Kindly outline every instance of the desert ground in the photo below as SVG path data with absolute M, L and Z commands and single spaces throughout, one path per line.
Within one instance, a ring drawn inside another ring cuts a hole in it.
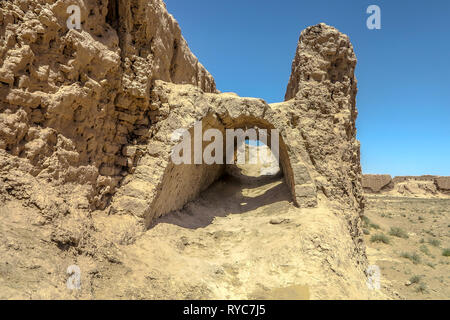
M 450 299 L 450 251 L 450 198 L 407 197 L 384 195 L 366 195 L 367 203 L 363 225 L 368 256 L 370 264 L 379 266 L 382 274 L 381 280 L 386 289 L 400 298 L 409 299 Z

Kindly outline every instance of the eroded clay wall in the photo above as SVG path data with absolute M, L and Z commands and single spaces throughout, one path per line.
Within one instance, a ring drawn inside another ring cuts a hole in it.
M 431 175 L 415 176 L 397 176 L 393 178 L 389 175 L 376 175 L 364 174 L 362 180 L 362 185 L 365 191 L 371 193 L 378 193 L 386 191 L 390 191 L 394 189 L 397 185 L 410 181 L 414 181 L 434 184 L 434 186 L 423 187 L 428 191 L 433 194 L 438 191 L 445 194 L 450 193 L 450 177 L 443 177 Z M 401 187 L 400 190 L 407 188 L 408 187 Z M 426 184 L 421 184 L 424 186 Z
M 331 200 L 346 204 L 350 208 L 358 208 L 360 212 L 364 206 L 363 192 L 361 185 L 362 173 L 360 163 L 360 145 L 356 137 L 356 121 L 357 113 L 356 104 L 357 82 L 354 73 L 357 61 L 350 39 L 336 29 L 322 23 L 303 30 L 300 36 L 295 57 L 292 64 L 292 70 L 286 92 L 285 99 L 294 111 L 292 121 L 296 124 L 300 134 L 300 142 L 304 147 L 304 157 L 311 170 L 316 188 Z
M 167 11 L 163 2 L 159 0 L 63 0 L 56 1 L 38 0 L 0 1 L 0 148 L 5 150 L 10 156 L 24 158 L 31 163 L 33 168 L 30 173 L 39 181 L 53 181 L 55 185 L 80 185 L 81 194 L 77 194 L 77 198 L 87 198 L 90 208 L 105 208 L 119 184 L 135 165 L 134 146 L 148 139 L 151 127 L 164 115 L 164 110 L 155 109 L 151 103 L 152 84 L 155 79 L 195 85 L 208 92 L 216 92 L 214 80 L 188 48 L 177 23 Z M 81 30 L 69 30 L 67 24 L 69 4 L 80 7 Z M 72 198 L 71 192 L 62 197 Z
M 158 187 L 158 191 L 152 203 L 149 203 L 149 212 L 145 218 L 146 224 L 149 225 L 154 219 L 172 211 L 180 209 L 189 201 L 194 200 L 199 194 L 210 186 L 214 182 L 221 177 L 225 169 L 224 165 L 218 164 L 205 165 L 204 163 L 200 164 L 194 164 L 195 150 L 194 128 L 190 128 L 188 131 L 191 138 L 190 156 L 191 164 L 174 164 L 169 158 L 161 181 Z M 212 128 L 220 130 L 224 135 L 224 127 L 213 115 L 208 115 L 202 119 L 202 132 Z M 202 140 L 201 145 L 199 148 L 203 156 L 204 149 L 209 143 Z
M 172 130 L 215 113 L 225 127 L 260 125 L 280 130 L 280 154 L 281 164 L 295 204 L 308 207 L 318 205 L 318 194 L 337 204 L 359 212 L 363 207 L 359 158 L 359 143 L 356 139 L 356 81 L 354 74 L 356 59 L 349 38 L 334 28 L 321 24 L 308 28 L 301 34 L 286 95 L 287 102 L 269 105 L 260 99 L 216 94 L 214 80 L 188 49 L 178 25 L 160 0 L 125 0 L 115 1 L 97 0 L 23 1 L 0 1 L 0 146 L 8 157 L 18 157 L 31 165 L 29 172 L 37 182 L 44 181 L 58 187 L 59 196 L 84 209 L 102 209 L 109 206 L 111 213 L 131 214 L 144 219 L 149 217 L 153 201 L 165 202 L 157 199 L 163 185 L 164 173 L 167 168 L 171 143 L 168 137 Z M 68 30 L 68 5 L 78 5 L 81 13 L 81 30 Z M 17 184 L 1 182 L 2 194 L 15 194 L 5 189 Z M 178 112 L 177 123 L 163 122 Z M 86 199 L 87 203 L 79 204 L 79 199 Z M 9 174 L 2 171 L 2 180 Z M 173 190 L 170 181 L 166 190 Z
M 372 192 L 377 193 L 385 189 L 392 189 L 393 187 L 393 181 L 391 176 L 389 175 L 371 175 L 365 174 L 362 178 L 362 186 L 366 192 Z
M 392 179 L 395 184 L 403 182 L 410 180 L 421 181 L 436 181 L 434 180 L 438 177 L 437 176 L 429 175 L 425 175 L 421 176 L 396 176 Z
M 450 193 L 450 177 L 437 177 L 435 180 L 435 182 L 439 190 L 445 193 Z

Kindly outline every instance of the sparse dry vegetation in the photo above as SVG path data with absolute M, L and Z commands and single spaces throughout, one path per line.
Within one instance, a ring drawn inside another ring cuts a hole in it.
M 415 284 L 420 282 L 422 277 L 418 275 L 414 275 L 416 276 L 411 277 L 409 281 L 412 283 L 410 284 Z
M 429 238 L 428 243 L 431 245 L 435 247 L 439 247 L 441 243 L 439 240 L 435 239 L 430 239 Z
M 419 255 L 416 253 L 410 253 L 404 252 L 399 255 L 403 258 L 411 260 L 414 264 L 418 264 L 422 262 L 420 255 Z
M 409 237 L 406 232 L 402 229 L 397 227 L 391 227 L 389 233 L 389 235 L 401 238 L 408 239 Z
M 372 241 L 370 242 L 375 242 L 387 244 L 390 244 L 390 242 L 389 238 L 385 235 L 381 233 L 380 233 L 373 235 L 370 240 Z
M 446 257 L 449 257 L 450 255 L 450 248 L 447 248 L 443 250 L 442 255 Z
M 368 223 L 366 228 L 371 229 L 370 224 L 378 224 L 382 230 L 389 230 L 390 245 L 384 245 L 383 239 L 388 237 L 381 233 L 366 235 L 369 259 L 372 264 L 379 265 L 382 270 L 382 275 L 392 289 L 404 297 L 410 299 L 448 299 L 450 295 L 448 270 L 450 251 L 449 247 L 450 243 L 449 231 L 450 199 L 434 199 L 385 196 L 368 196 L 368 202 L 365 213 Z
M 417 293 L 421 293 L 422 294 L 427 292 L 427 285 L 425 283 L 421 283 L 417 286 L 416 291 Z

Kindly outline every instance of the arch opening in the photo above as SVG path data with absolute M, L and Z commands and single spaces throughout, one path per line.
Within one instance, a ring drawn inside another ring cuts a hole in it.
M 270 143 L 257 139 L 252 139 L 248 138 L 239 145 L 236 145 L 234 152 L 234 164 L 226 164 L 225 173 L 243 181 L 255 181 L 273 178 L 282 176 L 278 155 L 271 150 Z M 244 161 L 241 163 L 238 161 L 239 157 L 239 153 L 243 153 L 242 157 Z
M 210 146 L 217 141 L 217 135 L 213 138 L 199 140 L 196 125 L 188 129 L 185 134 L 193 138 L 189 140 L 189 148 L 184 148 L 180 152 L 177 148 L 178 156 L 182 157 L 190 153 L 190 163 L 174 163 L 171 157 L 165 170 L 153 201 L 149 207 L 149 211 L 145 216 L 146 225 L 149 226 L 153 220 L 173 211 L 178 210 L 197 197 L 215 182 L 221 179 L 228 182 L 248 185 L 275 179 L 283 180 L 290 195 L 289 199 L 295 203 L 294 176 L 285 142 L 276 128 L 264 119 L 248 116 L 235 118 L 227 117 L 222 118 L 215 114 L 209 114 L 196 124 L 202 129 L 201 137 L 205 138 L 205 133 L 212 129 L 223 137 L 220 151 L 216 148 L 213 153 Z M 208 153 L 215 157 L 222 152 L 221 157 L 222 161 L 218 163 L 205 163 L 205 159 L 198 159 L 198 149 L 204 158 Z M 239 155 L 243 153 L 245 159 L 244 163 L 239 163 Z M 243 136 L 230 135 L 230 131 L 243 133 Z M 171 151 L 171 156 L 177 146 L 176 142 Z M 252 129 L 256 132 L 256 136 L 251 134 Z M 200 141 L 201 148 L 196 148 Z M 228 150 L 232 145 L 232 151 Z M 232 157 L 233 162 L 229 163 Z

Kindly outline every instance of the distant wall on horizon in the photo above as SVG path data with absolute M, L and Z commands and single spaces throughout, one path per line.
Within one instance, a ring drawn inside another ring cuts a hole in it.
M 410 180 L 421 181 L 429 181 L 434 183 L 439 191 L 446 193 L 450 192 L 450 176 L 423 175 L 421 176 L 397 176 L 393 178 L 387 174 L 363 174 L 362 181 L 362 185 L 365 191 L 373 193 L 379 193 L 382 191 L 392 190 L 396 184 Z

